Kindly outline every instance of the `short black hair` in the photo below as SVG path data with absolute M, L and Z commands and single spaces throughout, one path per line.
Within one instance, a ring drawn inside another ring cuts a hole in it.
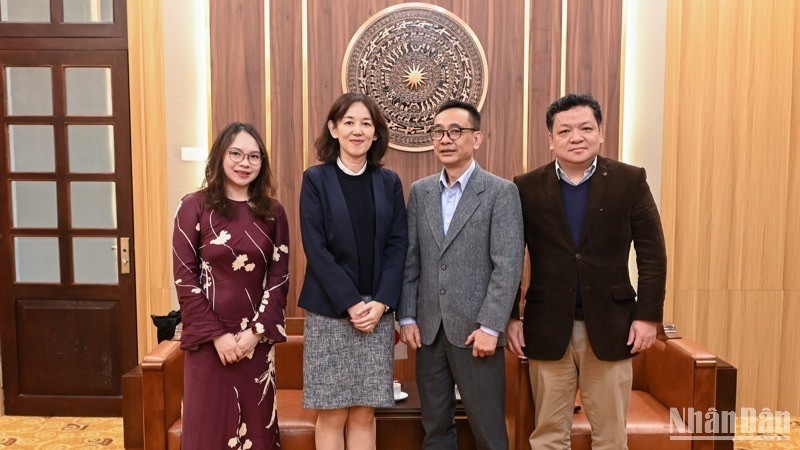
M 587 106 L 591 108 L 598 125 L 602 126 L 602 116 L 600 104 L 593 97 L 589 92 L 585 94 L 567 94 L 549 105 L 546 112 L 546 123 L 548 131 L 552 132 L 554 121 L 555 114 L 566 111 L 578 106 Z
M 460 100 L 453 99 L 443 102 L 438 108 L 435 115 L 436 117 L 442 112 L 449 109 L 454 109 L 456 108 L 468 111 L 472 127 L 480 131 L 480 122 L 481 120 L 480 113 L 474 105 Z

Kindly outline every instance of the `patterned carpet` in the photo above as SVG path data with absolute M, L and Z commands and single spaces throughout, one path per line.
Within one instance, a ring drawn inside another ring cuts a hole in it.
M 61 450 L 84 449 L 124 449 L 122 419 L 118 418 L 35 417 L 15 416 L 1 416 L 0 421 L 0 450 Z M 734 450 L 800 450 L 800 417 L 792 417 L 789 434 L 765 433 L 737 433 Z M 739 423 L 738 430 L 743 429 Z
M 0 421 L 0 449 L 19 450 L 113 449 L 120 450 L 124 449 L 122 419 L 117 417 L 106 418 L 1 416 Z

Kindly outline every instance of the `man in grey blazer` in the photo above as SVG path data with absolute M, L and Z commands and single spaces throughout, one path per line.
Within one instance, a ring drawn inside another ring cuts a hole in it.
M 511 312 L 521 275 L 524 247 L 521 208 L 517 189 L 513 183 L 484 171 L 472 157 L 484 138 L 480 130 L 480 114 L 473 105 L 453 99 L 439 106 L 432 131 L 435 154 L 444 167 L 441 172 L 417 181 L 412 185 L 408 203 L 409 242 L 402 293 L 396 314 L 401 326 L 403 342 L 416 350 L 416 378 L 420 395 L 422 422 L 425 432 L 422 449 L 457 450 L 454 416 L 456 404 L 454 384 L 458 386 L 478 449 L 508 449 L 508 440 L 504 417 L 505 380 L 503 347 L 505 343 L 504 331 Z

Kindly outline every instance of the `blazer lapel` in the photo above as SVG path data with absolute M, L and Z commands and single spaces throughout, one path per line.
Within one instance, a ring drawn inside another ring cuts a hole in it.
M 356 249 L 356 242 L 352 224 L 350 218 L 349 212 L 339 180 L 336 171 L 336 167 L 332 164 L 325 164 L 323 172 L 324 176 L 324 184 L 327 188 L 328 197 L 330 202 L 331 211 L 334 220 L 333 225 L 338 233 L 347 238 L 349 242 L 347 244 L 349 248 Z
M 557 229 L 562 230 L 563 237 L 570 247 L 575 248 L 575 242 L 570 232 L 563 204 L 560 182 L 556 174 L 555 164 L 553 161 L 544 172 L 545 182 L 543 183 L 545 187 L 545 191 L 544 195 L 550 208 L 554 212 L 553 217 L 555 217 Z
M 597 216 L 600 210 L 600 206 L 609 186 L 609 181 L 608 176 L 610 171 L 606 160 L 598 156 L 597 166 L 595 172 L 591 178 L 591 184 L 586 213 L 579 242 L 578 249 L 582 246 L 586 238 L 594 220 Z
M 463 192 L 458 204 L 447 233 L 444 238 L 444 243 L 441 247 L 442 254 L 463 228 L 480 204 L 479 194 L 484 191 L 483 171 L 477 164 Z
M 425 186 L 426 195 L 423 200 L 428 221 L 430 227 L 437 247 L 442 248 L 444 237 L 442 217 L 441 198 L 441 193 L 438 185 L 439 181 L 437 177 L 431 177 L 433 182 Z

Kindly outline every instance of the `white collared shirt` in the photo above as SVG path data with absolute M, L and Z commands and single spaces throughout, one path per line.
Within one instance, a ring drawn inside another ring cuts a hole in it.
M 366 159 L 364 163 L 364 164 L 358 172 L 354 172 L 347 167 L 342 161 L 340 157 L 337 157 L 337 158 L 336 162 L 338 167 L 346 174 L 352 176 L 357 176 L 362 174 L 366 171 L 367 164 Z
M 465 188 L 476 166 L 474 159 L 473 159 L 468 169 L 449 187 L 445 169 L 440 173 L 439 184 L 441 191 L 442 221 L 444 234 L 446 235 L 458 204 Z
M 560 165 L 556 159 L 555 163 L 556 173 L 558 179 L 564 181 L 573 186 L 577 186 L 587 181 L 593 175 L 596 170 L 597 162 L 597 157 L 596 155 L 590 167 L 585 170 L 582 179 L 576 183 L 573 182 L 566 173 L 562 170 Z

